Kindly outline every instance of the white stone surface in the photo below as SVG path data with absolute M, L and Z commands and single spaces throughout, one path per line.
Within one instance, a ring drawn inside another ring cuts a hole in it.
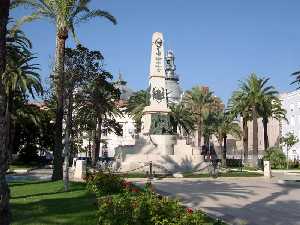
M 175 173 L 174 172 L 173 177 L 178 178 L 183 178 L 183 174 L 181 173 Z
M 270 161 L 264 161 L 264 177 L 271 178 L 272 174 L 271 172 L 271 168 Z
M 86 178 L 86 161 L 84 160 L 78 160 L 77 159 L 76 164 L 73 177 L 74 180 L 82 180 Z

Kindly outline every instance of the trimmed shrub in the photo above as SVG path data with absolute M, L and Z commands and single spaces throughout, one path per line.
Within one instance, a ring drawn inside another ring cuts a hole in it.
M 109 172 L 107 174 L 101 171 L 91 175 L 88 175 L 87 180 L 87 189 L 90 191 L 95 193 L 97 197 L 99 197 L 107 195 L 117 194 L 123 192 L 124 188 L 123 189 L 123 184 L 125 181 L 119 176 Z
M 180 202 L 159 196 L 149 191 L 145 191 L 138 194 L 132 194 L 131 192 L 99 198 L 98 223 L 100 225 L 172 225 L 212 225 L 223 224 L 223 223 L 215 221 L 199 211 L 192 212 L 194 211 L 191 209 L 187 209 L 178 203 Z
M 272 169 L 281 169 L 286 167 L 286 157 L 281 148 L 275 147 L 271 147 L 273 148 L 270 148 L 266 151 L 264 156 L 264 160 L 270 161 Z

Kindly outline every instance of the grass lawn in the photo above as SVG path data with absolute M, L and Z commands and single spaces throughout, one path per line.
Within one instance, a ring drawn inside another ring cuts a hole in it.
M 86 191 L 84 183 L 71 183 L 70 190 L 69 192 L 63 192 L 63 181 L 53 182 L 46 181 L 48 182 L 14 182 L 10 183 L 11 193 L 11 204 L 13 219 L 12 225 L 52 225 L 56 224 L 77 225 L 92 225 L 97 224 L 96 211 L 97 211 L 96 202 L 94 196 Z

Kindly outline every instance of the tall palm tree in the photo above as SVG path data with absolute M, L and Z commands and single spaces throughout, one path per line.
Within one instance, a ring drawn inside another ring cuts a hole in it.
M 38 95 L 42 94 L 43 90 L 41 83 L 39 74 L 35 71 L 38 69 L 36 65 L 30 62 L 35 58 L 30 55 L 19 55 L 19 57 L 11 57 L 8 53 L 6 70 L 4 74 L 5 79 L 4 79 L 7 97 L 7 111 L 9 112 L 10 116 L 8 123 L 9 127 L 9 157 L 11 157 L 13 146 L 15 130 L 16 114 L 17 110 L 15 102 L 19 98 L 25 99 L 28 92 L 33 99 L 36 93 Z
M 248 140 L 249 136 L 248 123 L 251 119 L 251 113 L 246 97 L 243 92 L 239 91 L 235 91 L 232 96 L 229 100 L 228 104 L 227 111 L 233 118 L 238 118 L 239 116 L 242 120 L 242 124 L 243 150 L 243 154 L 244 162 L 247 163 L 248 161 Z
M 10 0 L 2 0 L 0 10 L 0 225 L 6 225 L 10 224 L 10 217 L 9 194 L 9 188 L 6 181 L 6 172 L 8 168 L 8 128 L 7 121 L 8 113 L 6 110 L 6 94 L 3 80 L 4 78 L 3 73 L 5 72 L 6 62 L 6 40 L 7 26 L 9 14 Z
M 282 105 L 280 99 L 276 96 L 264 96 L 262 100 L 261 104 L 259 108 L 259 114 L 262 118 L 263 127 L 264 131 L 264 148 L 265 152 L 269 147 L 269 143 L 268 128 L 269 119 L 271 118 L 275 119 L 279 121 L 283 120 L 287 120 L 286 115 L 286 110 L 282 108 Z
M 215 134 L 218 140 L 220 147 L 221 150 L 222 148 L 222 164 L 225 168 L 226 166 L 227 144 L 227 139 L 228 135 L 231 135 L 236 138 L 240 139 L 241 137 L 242 132 L 240 126 L 237 122 L 234 121 L 235 117 L 227 113 L 223 112 L 222 111 L 219 115 L 218 121 L 217 123 L 216 130 Z
M 240 89 L 244 96 L 247 103 L 247 104 L 251 110 L 252 119 L 253 123 L 253 151 L 252 164 L 253 166 L 257 166 L 258 154 L 258 126 L 259 108 L 262 103 L 264 98 L 267 97 L 271 97 L 277 95 L 277 92 L 273 86 L 267 86 L 269 81 L 269 78 L 260 78 L 255 74 L 251 74 L 245 82 L 241 82 L 240 85 Z
M 18 25 L 40 19 L 48 19 L 54 23 L 56 27 L 56 46 L 54 72 L 54 81 L 56 88 L 57 105 L 56 116 L 56 129 L 54 159 L 54 167 L 52 179 L 57 180 L 62 179 L 63 175 L 62 166 L 63 161 L 62 158 L 62 125 L 64 110 L 64 84 L 65 80 L 64 75 L 64 58 L 65 44 L 70 32 L 77 43 L 78 41 L 74 27 L 80 23 L 85 22 L 96 17 L 103 17 L 109 20 L 116 25 L 116 19 L 108 12 L 100 10 L 90 10 L 89 7 L 90 0 L 15 0 L 11 3 L 13 7 L 20 5 L 31 7 L 33 11 L 31 14 L 20 19 Z
M 201 150 L 201 141 L 203 133 L 203 123 L 205 116 L 209 113 L 211 105 L 213 102 L 213 94 L 209 89 L 208 87 L 199 86 L 195 86 L 197 87 L 194 87 L 190 90 L 186 92 L 183 98 L 183 102 L 187 107 L 193 114 L 196 122 L 197 135 L 197 139 L 199 151 Z

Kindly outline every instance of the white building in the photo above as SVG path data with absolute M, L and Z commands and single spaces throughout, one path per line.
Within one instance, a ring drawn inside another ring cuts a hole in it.
M 290 132 L 292 133 L 299 138 L 300 138 L 300 90 L 296 90 L 298 91 L 288 92 L 290 93 L 284 93 L 280 95 L 280 100 L 281 98 L 283 108 L 286 109 L 287 113 L 287 117 L 288 121 L 282 121 L 281 124 L 281 135 L 284 136 L 288 133 Z M 299 141 L 289 152 L 289 158 L 293 160 L 295 159 L 299 160 L 300 158 L 300 143 Z M 284 147 L 283 149 L 286 154 L 286 150 Z

